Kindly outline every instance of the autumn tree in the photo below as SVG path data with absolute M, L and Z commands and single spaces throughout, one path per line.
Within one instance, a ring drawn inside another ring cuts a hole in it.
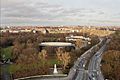
M 32 41 L 29 39 L 26 44 L 28 46 L 26 47 L 32 48 L 33 46 Z
M 120 76 L 120 51 L 112 50 L 110 50 L 104 53 L 106 54 L 103 55 L 102 64 L 102 70 L 105 77 L 110 79 L 113 80 L 119 80 Z
M 16 41 L 12 44 L 14 45 L 12 49 L 12 58 L 14 62 L 19 56 L 19 54 L 21 54 L 23 49 L 23 45 L 21 44 L 17 41 Z
M 47 59 L 47 51 L 43 49 L 41 52 L 39 52 L 38 56 L 43 66 L 44 66 L 47 61 L 46 57 Z
M 83 41 L 81 39 L 77 39 L 75 43 L 76 47 L 81 48 L 83 45 Z
M 108 49 L 112 50 L 116 50 L 120 51 L 120 44 L 119 46 L 120 42 L 120 31 L 116 31 L 115 33 L 111 35 L 111 39 Z
M 19 56 L 17 60 L 16 59 L 16 63 L 26 64 L 37 63 L 38 61 L 38 54 L 37 56 L 38 51 L 34 48 L 25 48 L 27 49 L 23 49 L 21 54 L 19 54 Z
M 71 57 L 69 52 L 63 52 L 62 49 L 61 51 L 59 47 L 56 53 L 58 60 L 62 62 L 64 71 L 66 67 L 69 63 L 71 58 Z

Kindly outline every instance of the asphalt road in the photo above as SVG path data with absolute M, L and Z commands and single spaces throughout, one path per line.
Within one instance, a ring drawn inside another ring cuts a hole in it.
M 109 38 L 106 42 L 101 48 L 92 58 L 90 61 L 88 68 L 88 74 L 87 78 L 88 76 L 87 80 L 104 80 L 104 78 L 100 69 L 100 65 L 102 57 L 103 52 L 105 51 L 108 43 L 109 43 L 110 39 Z
M 86 79 L 87 74 L 87 71 L 85 69 L 86 65 L 89 60 L 89 58 L 90 58 L 93 53 L 94 55 L 94 49 L 95 49 L 97 45 L 94 46 L 87 51 L 85 53 L 80 56 L 80 58 L 78 58 L 78 59 L 74 64 L 74 65 L 71 69 L 68 75 L 67 80 L 86 80 L 87 78 Z M 101 44 L 101 43 L 103 40 L 104 39 L 100 39 L 100 42 L 97 44 Z

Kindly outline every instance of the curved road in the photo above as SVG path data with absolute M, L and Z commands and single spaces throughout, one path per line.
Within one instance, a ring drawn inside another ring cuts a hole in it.
M 101 71 L 100 67 L 100 63 L 102 58 L 102 54 L 106 49 L 107 45 L 110 41 L 110 40 L 109 38 L 106 42 L 101 48 L 92 58 L 90 61 L 88 68 L 88 79 L 86 80 L 104 80 L 104 78 Z
M 102 43 L 104 39 L 102 38 L 100 38 L 100 42 L 96 45 L 91 48 L 83 54 L 79 57 L 81 58 L 78 58 L 78 59 L 75 63 L 73 67 L 71 69 L 69 73 L 67 78 L 65 79 L 68 80 L 86 80 L 86 78 L 87 74 L 86 76 L 87 71 L 85 69 L 86 65 L 89 60 L 89 58 L 90 58 L 93 53 L 94 55 L 94 49 L 96 49 L 96 46 L 100 44 L 102 44 Z

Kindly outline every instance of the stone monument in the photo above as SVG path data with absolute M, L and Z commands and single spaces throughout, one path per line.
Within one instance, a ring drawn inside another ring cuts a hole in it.
M 54 69 L 53 74 L 57 74 L 58 73 L 57 68 L 55 63 L 54 65 Z

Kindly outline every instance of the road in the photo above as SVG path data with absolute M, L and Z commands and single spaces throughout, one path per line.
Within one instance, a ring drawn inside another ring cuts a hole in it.
M 89 60 L 90 57 L 92 57 L 90 56 L 94 54 L 94 50 L 95 50 L 97 45 L 102 43 L 103 39 L 100 39 L 100 42 L 96 45 L 91 48 L 83 54 L 79 57 L 81 58 L 77 58 L 79 59 L 74 63 L 74 65 L 71 69 L 68 75 L 67 80 L 86 80 L 86 78 L 87 74 L 86 76 L 87 71 L 85 69 L 86 65 Z
M 87 78 L 88 76 L 87 80 L 104 80 L 104 78 L 101 71 L 100 67 L 101 63 L 100 65 L 101 61 L 103 52 L 105 51 L 108 43 L 109 43 L 110 39 L 109 38 L 106 42 L 101 48 L 92 58 L 90 61 L 88 68 L 88 74 Z

